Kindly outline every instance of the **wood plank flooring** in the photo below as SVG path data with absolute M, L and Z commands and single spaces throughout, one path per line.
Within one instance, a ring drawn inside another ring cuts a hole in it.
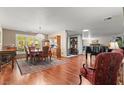
M 79 55 L 79 56 L 67 58 L 61 58 L 61 60 L 68 62 L 68 63 L 58 66 L 42 71 L 39 71 L 34 73 L 30 73 L 25 75 L 21 75 L 18 67 L 16 63 L 15 64 L 14 68 L 12 71 L 11 66 L 12 65 L 6 65 L 3 69 L 2 67 L 2 71 L 0 73 L 0 84 L 7 85 L 78 85 L 79 83 L 79 72 L 82 65 L 85 61 L 85 56 L 81 55 Z M 82 80 L 82 84 L 90 84 L 84 77 Z

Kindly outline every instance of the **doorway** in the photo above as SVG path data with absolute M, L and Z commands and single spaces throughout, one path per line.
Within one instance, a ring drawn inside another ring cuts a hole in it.
M 66 31 L 67 33 L 67 56 L 73 56 L 77 55 L 82 54 L 82 48 L 83 50 L 82 45 L 82 34 L 77 32 L 78 31 Z

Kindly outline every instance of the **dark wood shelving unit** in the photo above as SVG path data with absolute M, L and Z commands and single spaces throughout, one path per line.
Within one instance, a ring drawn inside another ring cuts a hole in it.
M 78 38 L 76 37 L 70 37 L 70 54 L 75 55 L 76 54 L 77 56 L 78 53 L 78 49 L 77 51 L 78 45 Z

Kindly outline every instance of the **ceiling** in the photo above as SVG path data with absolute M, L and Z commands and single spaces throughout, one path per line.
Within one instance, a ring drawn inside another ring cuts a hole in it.
M 11 8 L 3 7 L 5 8 L 0 8 L 0 24 L 5 28 L 19 30 L 28 32 L 32 32 L 49 34 L 57 32 L 62 31 L 68 30 L 73 32 L 81 33 L 83 29 L 89 29 L 93 37 L 98 36 L 110 35 L 118 33 L 123 33 L 123 9 L 120 7 L 39 7 L 35 8 L 27 7 L 20 8 L 15 7 Z M 112 17 L 112 19 L 107 21 L 104 21 L 105 17 L 106 19 L 108 17 Z

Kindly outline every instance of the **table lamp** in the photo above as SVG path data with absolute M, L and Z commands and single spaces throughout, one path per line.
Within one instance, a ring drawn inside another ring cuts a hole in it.
M 116 41 L 114 42 L 110 42 L 109 44 L 109 48 L 111 51 L 115 49 L 119 49 L 119 46 L 117 42 Z

